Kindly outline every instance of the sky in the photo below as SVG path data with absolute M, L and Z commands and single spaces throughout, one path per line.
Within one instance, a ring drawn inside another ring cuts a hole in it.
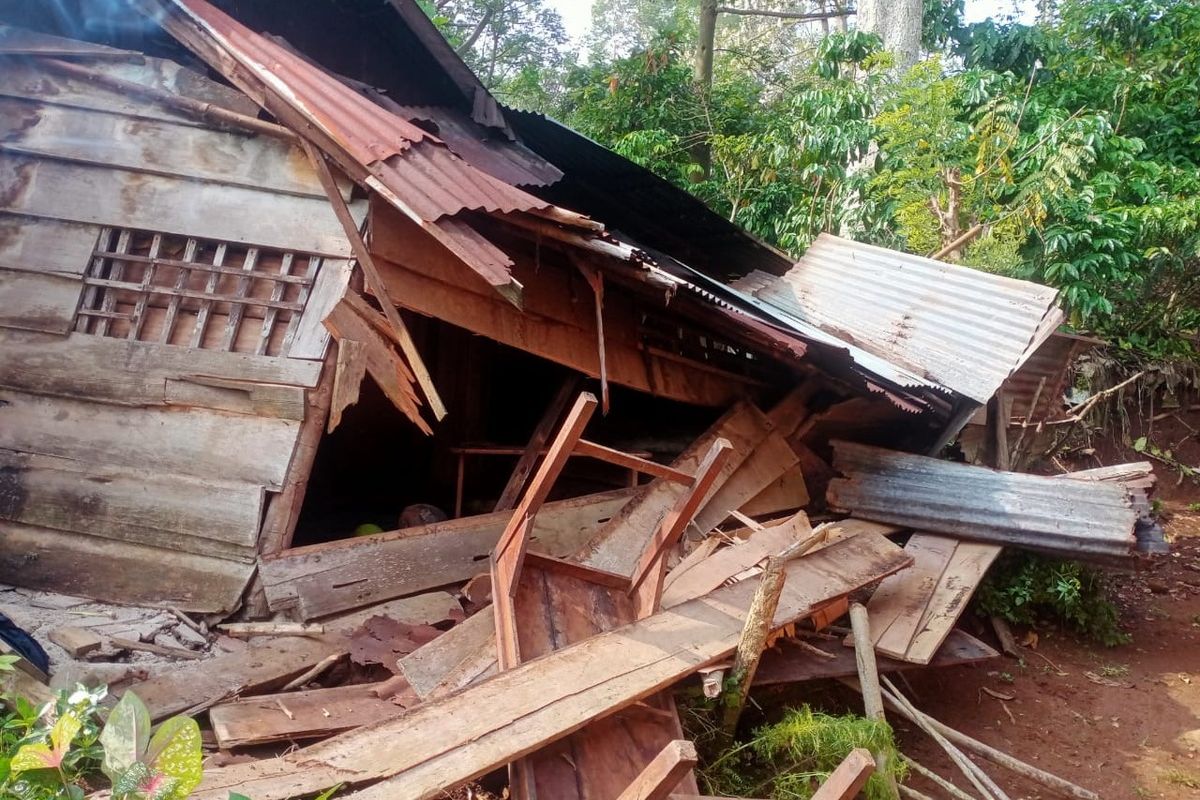
M 994 15 L 1007 15 L 1016 10 L 1019 16 L 1032 21 L 1035 11 L 1035 0 L 965 0 L 965 21 L 969 23 L 980 21 Z M 547 0 L 547 4 L 558 10 L 563 20 L 567 32 L 574 42 L 580 43 L 590 24 L 591 16 L 592 0 Z

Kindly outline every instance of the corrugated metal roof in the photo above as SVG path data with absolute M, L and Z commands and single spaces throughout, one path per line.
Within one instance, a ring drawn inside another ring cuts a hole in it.
M 1062 321 L 1062 313 L 1055 305 L 1055 289 L 822 234 L 790 271 L 778 280 L 759 274 L 740 285 L 795 320 L 831 334 L 898 367 L 984 404 L 1001 384 Z
M 382 108 L 277 43 L 249 29 L 204 0 L 170 0 L 213 39 L 230 56 L 341 147 L 360 164 L 388 185 L 427 223 L 464 210 L 499 212 L 547 208 L 550 204 L 479 171 L 452 153 L 442 141 L 405 119 Z
M 1011 420 L 1043 420 L 1064 417 L 1065 405 L 1063 398 L 1070 368 L 1076 358 L 1084 349 L 1103 342 L 1096 339 L 1058 332 L 1046 339 L 1004 383 L 1003 388 L 1006 398 L 1011 400 Z M 1036 408 L 1032 408 L 1036 395 L 1037 399 Z
M 1134 530 L 1138 515 L 1124 486 L 1101 481 L 1073 480 L 1001 471 L 840 441 L 834 443 L 834 468 L 845 477 L 832 481 L 826 494 L 830 505 L 865 519 L 907 526 L 915 529 L 1073 556 L 1129 556 L 1136 544 Z
M 7 55 L 29 55 L 63 57 L 113 58 L 123 60 L 139 60 L 143 57 L 140 53 L 118 49 L 98 44 L 55 36 L 5 24 L 0 24 L 0 53 Z

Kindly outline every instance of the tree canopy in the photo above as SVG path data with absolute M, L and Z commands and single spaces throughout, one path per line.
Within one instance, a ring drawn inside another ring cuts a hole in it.
M 1138 356 L 1196 358 L 1200 300 L 1200 5 L 1188 0 L 1066 0 L 1040 3 L 1036 24 L 1005 20 L 962 24 L 963 0 L 924 0 L 920 60 L 886 51 L 878 28 L 858 25 L 844 3 L 729 0 L 726 7 L 775 14 L 721 12 L 715 33 L 712 86 L 695 78 L 699 0 L 598 0 L 584 58 L 569 52 L 558 17 L 540 0 L 443 0 L 434 16 L 504 100 L 549 114 L 665 177 L 763 238 L 796 255 L 822 230 L 1058 287 L 1075 328 L 1099 334 Z

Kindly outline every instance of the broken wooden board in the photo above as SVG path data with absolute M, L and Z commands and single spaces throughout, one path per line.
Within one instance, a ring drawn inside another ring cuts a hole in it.
M 791 468 L 748 501 L 741 506 L 740 511 L 748 516 L 755 517 L 777 514 L 781 512 L 802 508 L 808 505 L 811 500 L 803 471 L 798 464 Z
M 904 549 L 914 558 L 914 566 L 882 582 L 866 606 L 871 620 L 871 634 L 878 652 L 893 658 L 928 665 L 961 615 L 988 568 L 1001 551 L 1000 546 L 971 542 L 919 532 L 912 535 Z
M 348 652 L 347 636 L 370 616 L 385 615 L 408 622 L 430 624 L 447 619 L 451 610 L 458 608 L 457 602 L 445 591 L 426 594 L 394 601 L 326 622 L 327 635 L 320 637 L 270 637 L 253 641 L 248 649 L 184 667 L 174 666 L 171 670 L 129 687 L 146 703 L 154 720 L 255 691 L 265 691 L 279 687 L 331 655 Z
M 209 770 L 193 800 L 226 800 L 230 789 L 259 800 L 282 800 L 340 783 L 355 784 L 386 778 L 390 779 L 353 795 L 358 800 L 403 797 L 409 800 L 425 800 L 564 737 L 592 721 L 616 713 L 702 667 L 728 655 L 736 646 L 744 615 L 756 587 L 753 582 L 742 582 L 615 630 L 591 638 L 495 676 L 445 698 L 422 704 L 388 721 L 353 731 L 285 756 Z M 788 577 L 774 622 L 778 627 L 802 617 L 816 604 L 842 596 L 907 566 L 912 560 L 897 547 L 878 536 L 856 536 L 788 564 Z
M 69 626 L 63 626 L 51 630 L 48 636 L 50 641 L 62 648 L 72 658 L 79 659 L 89 653 L 99 649 L 103 644 L 103 640 L 93 632 L 87 629 Z
M 225 749 L 282 741 L 296 741 L 325 737 L 394 717 L 399 707 L 390 697 L 378 697 L 370 691 L 379 684 L 353 685 L 241 698 L 214 706 L 209 711 L 209 719 L 219 746 Z
M 744 541 L 724 547 L 681 573 L 671 572 L 663 594 L 663 607 L 668 608 L 692 598 L 701 596 L 715 589 L 733 577 L 757 564 L 772 555 L 777 555 L 787 547 L 811 533 L 807 518 L 802 512 L 777 525 L 754 532 Z
M 593 797 L 614 797 L 637 778 L 663 748 L 683 734 L 671 694 L 664 692 L 646 699 L 646 707 L 631 710 L 593 722 L 564 739 L 525 758 L 514 770 L 529 782 L 529 792 L 519 779 L 509 783 L 516 800 L 551 797 L 561 800 L 586 800 Z M 638 616 L 638 600 L 623 589 L 594 584 L 562 573 L 541 569 L 530 561 L 522 574 L 515 605 L 523 661 L 535 659 L 634 621 Z M 690 773 L 682 784 L 675 782 L 684 791 L 699 791 Z
M 420 700 L 426 700 L 449 693 L 496 672 L 496 651 L 494 622 L 490 608 L 484 608 L 451 629 L 430 643 L 399 659 L 397 665 L 400 674 L 405 677 Z
M 665 516 L 688 490 L 686 486 L 660 478 L 640 488 L 638 494 L 614 517 L 597 531 L 585 550 L 581 551 L 578 557 L 583 563 L 611 572 L 628 575 L 632 573 L 645 546 L 648 533 L 657 529 Z M 716 482 L 717 488 L 705 509 L 711 506 L 725 484 L 753 454 L 756 449 L 772 432 L 772 424 L 767 416 L 749 403 L 742 402 L 735 405 L 684 451 L 671 465 L 674 469 L 693 475 L 713 444 L 722 437 L 730 442 L 733 449 Z M 720 514 L 723 520 L 729 509 Z
M 271 611 L 295 610 L 302 619 L 307 620 L 469 579 L 487 568 L 487 558 L 512 512 L 503 511 L 390 532 L 297 548 L 261 560 L 260 573 Z M 599 524 L 613 517 L 637 490 L 624 489 L 544 504 L 534 521 L 529 546 L 550 555 L 563 556 L 578 550 Z
M 800 683 L 808 681 L 856 676 L 857 668 L 854 650 L 843 646 L 840 639 L 811 639 L 805 641 L 827 654 L 828 658 L 822 658 L 786 640 L 780 640 L 775 647 L 765 652 L 752 686 L 758 687 Z M 922 666 L 943 667 L 977 663 L 997 658 L 1001 655 L 996 650 L 960 629 L 954 628 L 928 665 L 918 665 L 877 654 L 877 667 L 880 673 L 916 669 Z

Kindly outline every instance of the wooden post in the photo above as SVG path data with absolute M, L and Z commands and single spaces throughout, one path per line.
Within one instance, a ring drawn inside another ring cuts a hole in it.
M 535 428 L 508 481 L 503 490 L 494 510 L 500 511 L 514 508 L 529 476 L 533 471 L 538 458 L 575 393 L 578 385 L 578 375 L 572 374 L 566 378 L 555 395 Z
M 397 310 L 388 297 L 386 288 L 369 250 L 337 186 L 325 157 L 316 147 L 303 138 L 301 142 L 316 171 L 336 216 L 341 224 L 365 278 L 367 286 L 378 300 L 417 382 L 425 396 L 435 417 L 439 421 L 445 417 L 447 411 L 434 385 L 430 374 Z
M 671 742 L 647 765 L 634 782 L 621 793 L 618 800 L 665 800 L 670 796 L 672 791 L 696 764 L 698 759 L 694 745 L 690 741 L 676 740 Z
M 865 748 L 854 748 L 812 796 L 811 800 L 850 800 L 856 796 L 876 769 L 876 765 L 870 753 Z
M 726 740 L 732 740 L 771 630 L 786 577 L 785 567 L 786 561 L 776 556 L 769 558 L 758 587 L 748 610 L 734 660 L 731 676 L 733 684 L 723 695 L 722 729 Z
M 852 603 L 849 610 L 855 649 L 855 656 L 864 705 L 865 717 L 885 722 L 885 714 L 867 608 L 859 603 Z M 884 752 L 875 753 L 875 760 L 880 770 L 885 776 L 885 783 L 892 798 L 899 798 L 899 792 L 895 781 L 887 771 L 887 756 Z

